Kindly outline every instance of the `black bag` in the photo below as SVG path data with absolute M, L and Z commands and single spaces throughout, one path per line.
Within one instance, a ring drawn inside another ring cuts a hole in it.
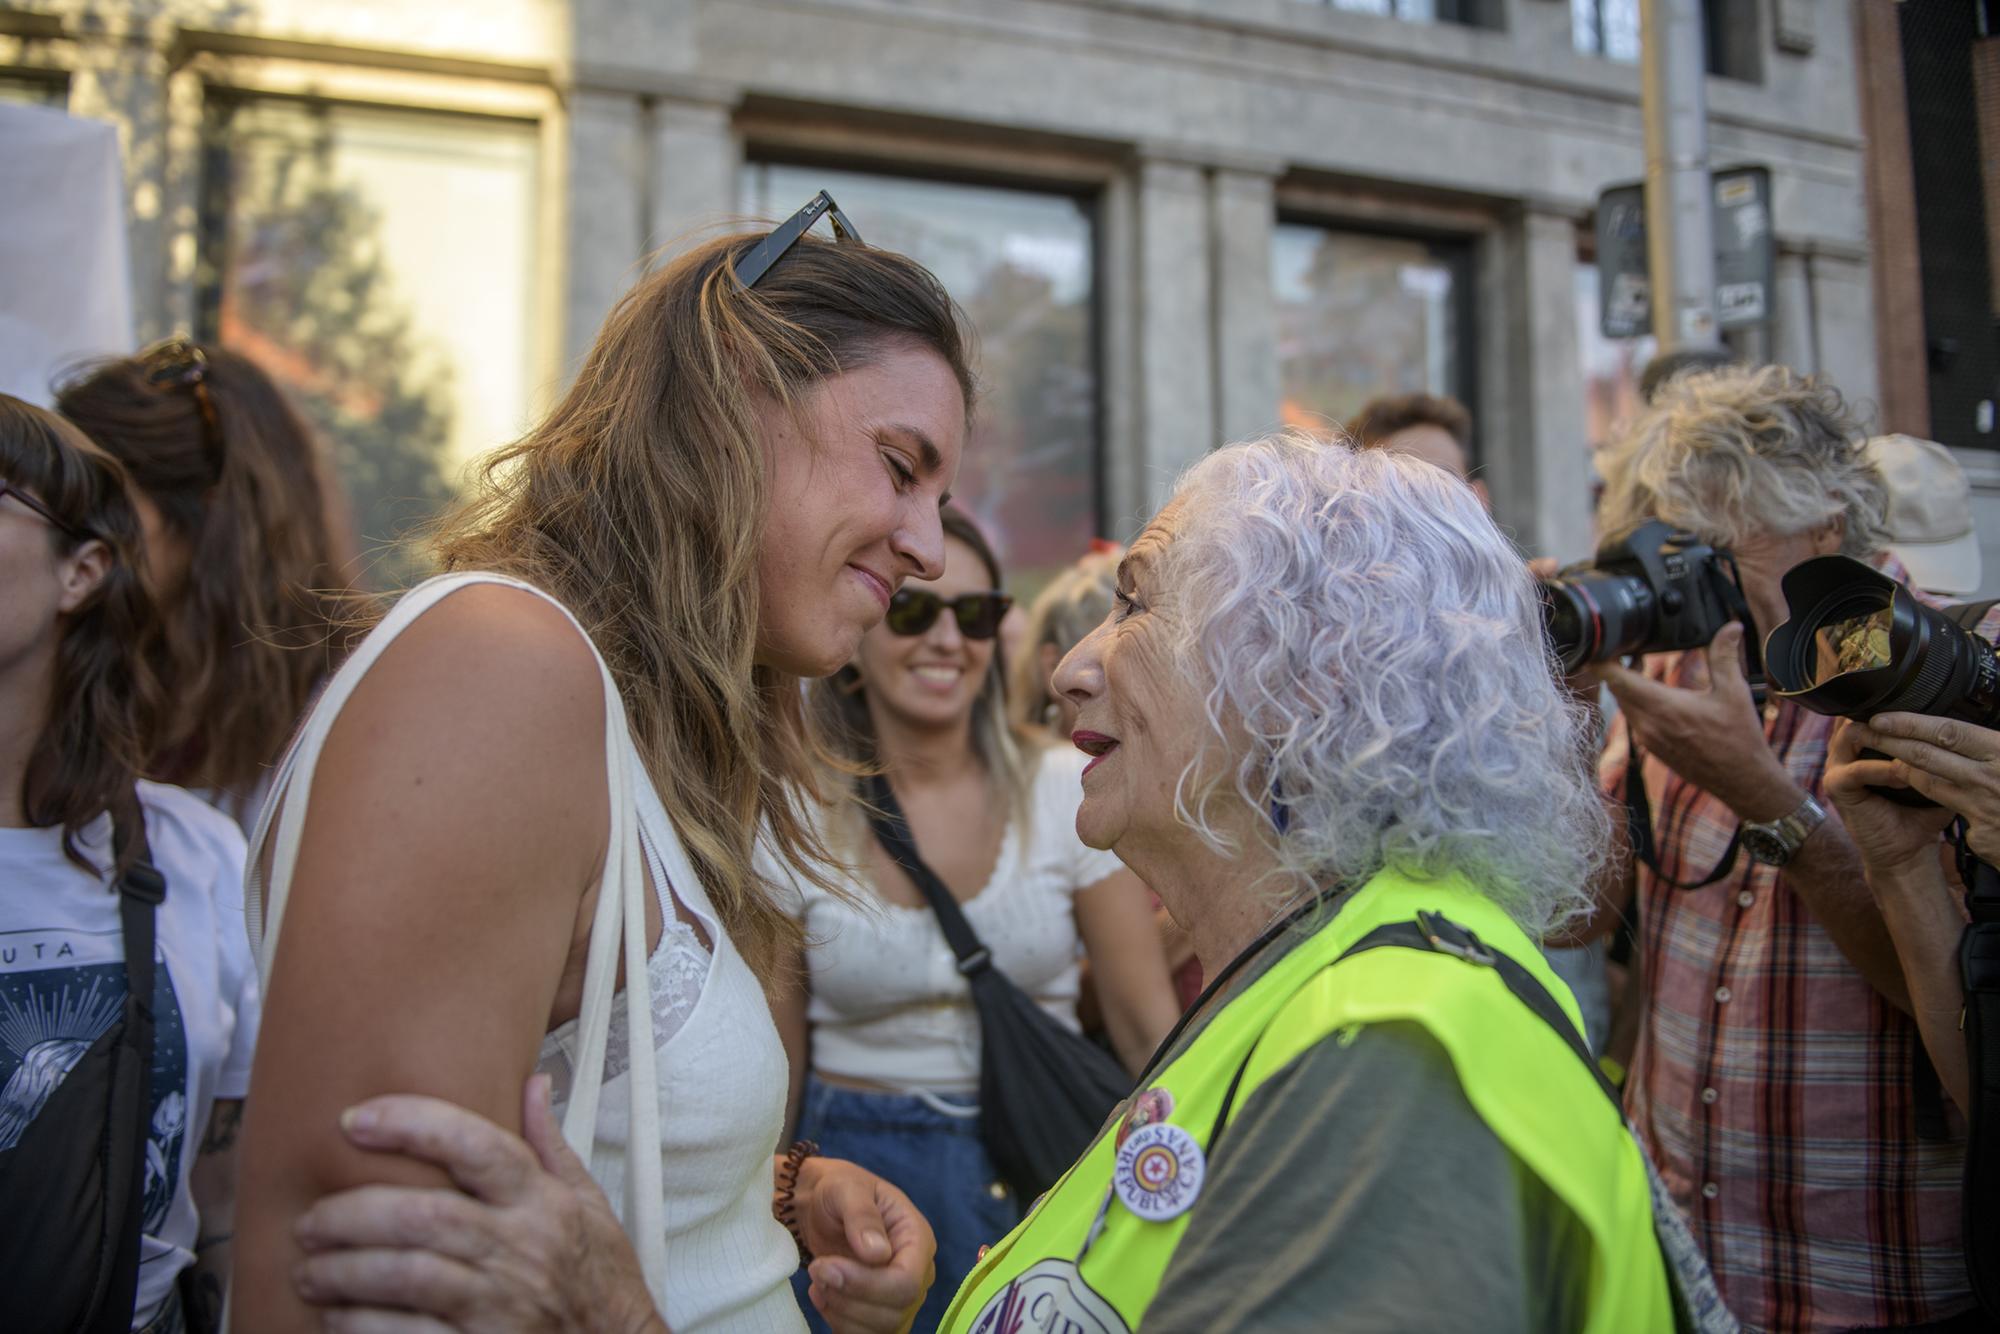
M 166 884 L 149 859 L 142 812 L 134 801 L 135 825 L 118 831 L 114 843 L 129 854 L 129 868 L 117 879 L 128 991 L 121 1015 L 67 1072 L 13 1147 L 0 1155 L 0 1328 L 17 1334 L 129 1334 L 135 1311 L 143 1208 L 154 1038 L 153 1000 L 155 911 L 165 898 Z
M 1982 1312 L 2000 1322 L 2000 1210 L 1994 1207 L 2000 1196 L 2000 872 L 1971 853 L 1961 821 L 1952 828 L 1970 919 L 1960 941 L 1959 962 L 1965 1003 L 1962 1025 L 1967 1045 L 1971 1105 L 1966 1109 L 1967 1145 L 1962 1184 L 1962 1227 L 1968 1277 Z M 1944 609 L 1970 635 L 1996 603 L 1992 600 Z
M 1967 884 L 1972 919 L 1961 939 L 1959 960 L 1965 996 L 1963 1024 L 1968 1053 L 1971 1105 L 1967 1110 L 1967 1151 L 1963 1177 L 1962 1220 L 1967 1269 L 1974 1293 L 1986 1315 L 2000 1321 L 2000 1177 L 2000 871 L 1965 851 L 1961 838 L 1960 868 Z
M 1130 1093 L 1133 1081 L 1123 1068 L 1100 1048 L 1058 1022 L 993 965 L 990 951 L 982 944 L 949 889 L 921 859 L 901 809 L 884 777 L 871 781 L 869 799 L 879 813 L 869 821 L 877 839 L 926 896 L 971 988 L 982 1035 L 980 1094 L 981 1127 L 985 1146 L 1002 1178 L 1024 1203 L 1041 1195 L 1081 1156 L 1118 1102 Z

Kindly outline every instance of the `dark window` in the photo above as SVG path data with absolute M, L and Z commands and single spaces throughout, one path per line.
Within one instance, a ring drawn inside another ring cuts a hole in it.
M 2000 342 L 1997 338 L 1993 255 L 1987 210 L 1995 183 L 1989 179 L 1991 155 L 2000 137 L 2000 39 L 1990 35 L 1980 8 L 1959 0 L 1906 0 L 1898 6 L 1903 49 L 1929 375 L 1932 434 L 1941 442 L 1956 446 L 1995 447 L 1995 403 L 2000 387 Z
M 1101 525 L 1099 506 L 1100 448 L 1094 209 L 1091 199 L 1060 193 L 789 164 L 753 163 L 742 172 L 742 203 L 753 216 L 782 219 L 822 189 L 829 190 L 869 243 L 903 252 L 929 267 L 964 308 L 977 332 L 982 395 L 955 489 L 956 497 L 998 547 L 1011 589 L 1024 598 L 1060 568 L 1082 556 Z
M 539 323 L 539 130 L 533 123 L 273 98 L 210 96 L 203 174 L 201 333 L 252 357 L 283 386 L 321 434 L 348 495 L 365 551 L 375 549 L 431 517 L 450 498 L 469 461 L 525 431 L 541 374 L 534 349 Z M 380 582 L 396 583 L 420 569 L 410 552 L 395 551 L 374 574 Z
M 1282 421 L 1314 431 L 1348 421 L 1372 397 L 1421 391 L 1456 397 L 1475 413 L 1474 463 L 1478 456 L 1477 408 L 1471 376 L 1470 247 L 1464 242 L 1336 229 L 1311 223 L 1281 222 L 1274 230 L 1272 279 L 1276 311 Z
M 1761 29 L 1754 0 L 1704 0 L 1702 29 L 1707 72 L 1711 75 L 1755 82 L 1761 79 L 1760 40 Z M 1640 55 L 1640 0 L 1571 0 L 1572 38 L 1576 50 L 1622 62 L 1636 62 Z
M 1305 3 L 1352 12 L 1372 14 L 1417 23 L 1445 23 L 1487 27 L 1500 27 L 1498 0 L 1301 0 Z
M 0 103 L 8 103 L 63 107 L 67 101 L 67 77 L 60 72 L 29 69 L 10 69 L 0 72 Z

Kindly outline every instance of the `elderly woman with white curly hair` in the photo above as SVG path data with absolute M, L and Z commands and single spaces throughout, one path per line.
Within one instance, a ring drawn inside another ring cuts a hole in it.
M 1192 468 L 1119 565 L 1116 607 L 1058 668 L 1056 686 L 1079 707 L 1074 742 L 1089 754 L 1077 824 L 1085 843 L 1117 852 L 1189 931 L 1212 981 L 1084 1155 L 969 1275 L 941 1328 L 959 1334 L 1021 1330 L 1438 1329 L 1643 1331 L 1675 1328 L 1678 1290 L 1655 1232 L 1654 1192 L 1644 1158 L 1582 1044 L 1574 1001 L 1540 956 L 1538 937 L 1580 910 L 1607 823 L 1587 776 L 1585 721 L 1554 678 L 1533 580 L 1468 488 L 1422 462 L 1286 435 L 1220 450 Z M 436 1106 L 403 1105 L 403 1145 L 454 1137 L 495 1159 L 511 1151 L 532 1213 L 551 1218 L 559 1203 L 524 1148 Z M 615 1295 L 578 1290 L 576 1265 L 547 1248 L 491 1268 L 545 1275 L 549 1310 L 623 1309 Z M 534 1251 L 504 1200 L 494 1204 L 491 1248 Z

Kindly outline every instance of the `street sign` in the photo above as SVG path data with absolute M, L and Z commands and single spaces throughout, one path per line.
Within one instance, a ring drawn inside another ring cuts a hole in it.
M 1775 250 L 1771 221 L 1769 169 L 1762 167 L 1739 167 L 1712 173 L 1712 210 L 1716 255 L 1716 289 L 1714 301 L 1717 326 L 1724 329 L 1765 323 L 1772 317 Z M 1651 332 L 1651 290 L 1643 183 L 1612 187 L 1600 193 L 1595 222 L 1596 256 L 1600 279 L 1600 324 L 1605 337 L 1626 338 Z

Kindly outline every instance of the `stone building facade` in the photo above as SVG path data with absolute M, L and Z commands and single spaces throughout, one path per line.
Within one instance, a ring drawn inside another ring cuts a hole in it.
M 0 12 L 0 92 L 115 120 L 125 135 L 134 283 L 142 339 L 178 327 L 239 335 L 305 390 L 322 393 L 335 426 L 403 402 L 410 421 L 459 401 L 460 453 L 501 439 L 551 396 L 609 308 L 659 246 L 750 207 L 763 179 L 777 214 L 803 203 L 814 175 L 951 185 L 972 234 L 1017 201 L 1060 200 L 1071 232 L 997 243 L 1042 281 L 1024 321 L 1074 308 L 1073 338 L 1044 340 L 1086 369 L 1056 465 L 1070 470 L 1077 527 L 1127 535 L 1181 467 L 1218 442 L 1347 403 L 1311 401 L 1314 318 L 1338 325 L 1367 313 L 1342 304 L 1342 273 L 1382 268 L 1419 312 L 1397 333 L 1434 368 L 1378 387 L 1445 388 L 1468 398 L 1479 421 L 1477 451 L 1497 512 L 1529 549 L 1577 558 L 1591 549 L 1588 441 L 1608 407 L 1592 366 L 1609 354 L 1589 319 L 1588 227 L 1599 190 L 1644 175 L 1638 66 L 1630 61 L 1634 5 L 1614 0 L 569 0 L 121 0 L 15 0 Z M 1879 395 L 1855 17 L 1823 0 L 1717 0 L 1709 25 L 1712 159 L 1768 166 L 1778 253 L 1774 319 L 1745 349 L 1828 374 L 1865 406 Z M 1046 364 L 1016 394 L 1014 452 L 1033 458 Z M 368 389 L 369 358 L 445 368 L 404 393 Z M 348 308 L 393 279 L 408 289 L 401 312 L 364 319 Z M 423 328 L 468 322 L 455 352 L 421 349 Z M 310 285 L 336 250 L 349 268 L 329 292 Z M 336 158 L 375 173 L 343 196 Z M 426 213 L 449 218 L 456 245 L 422 235 Z M 1311 253 L 1306 278 L 1282 270 L 1301 244 Z M 491 281 L 460 273 L 474 251 Z M 865 229 L 869 206 L 841 200 Z M 510 393 L 506 414 L 477 415 Z

